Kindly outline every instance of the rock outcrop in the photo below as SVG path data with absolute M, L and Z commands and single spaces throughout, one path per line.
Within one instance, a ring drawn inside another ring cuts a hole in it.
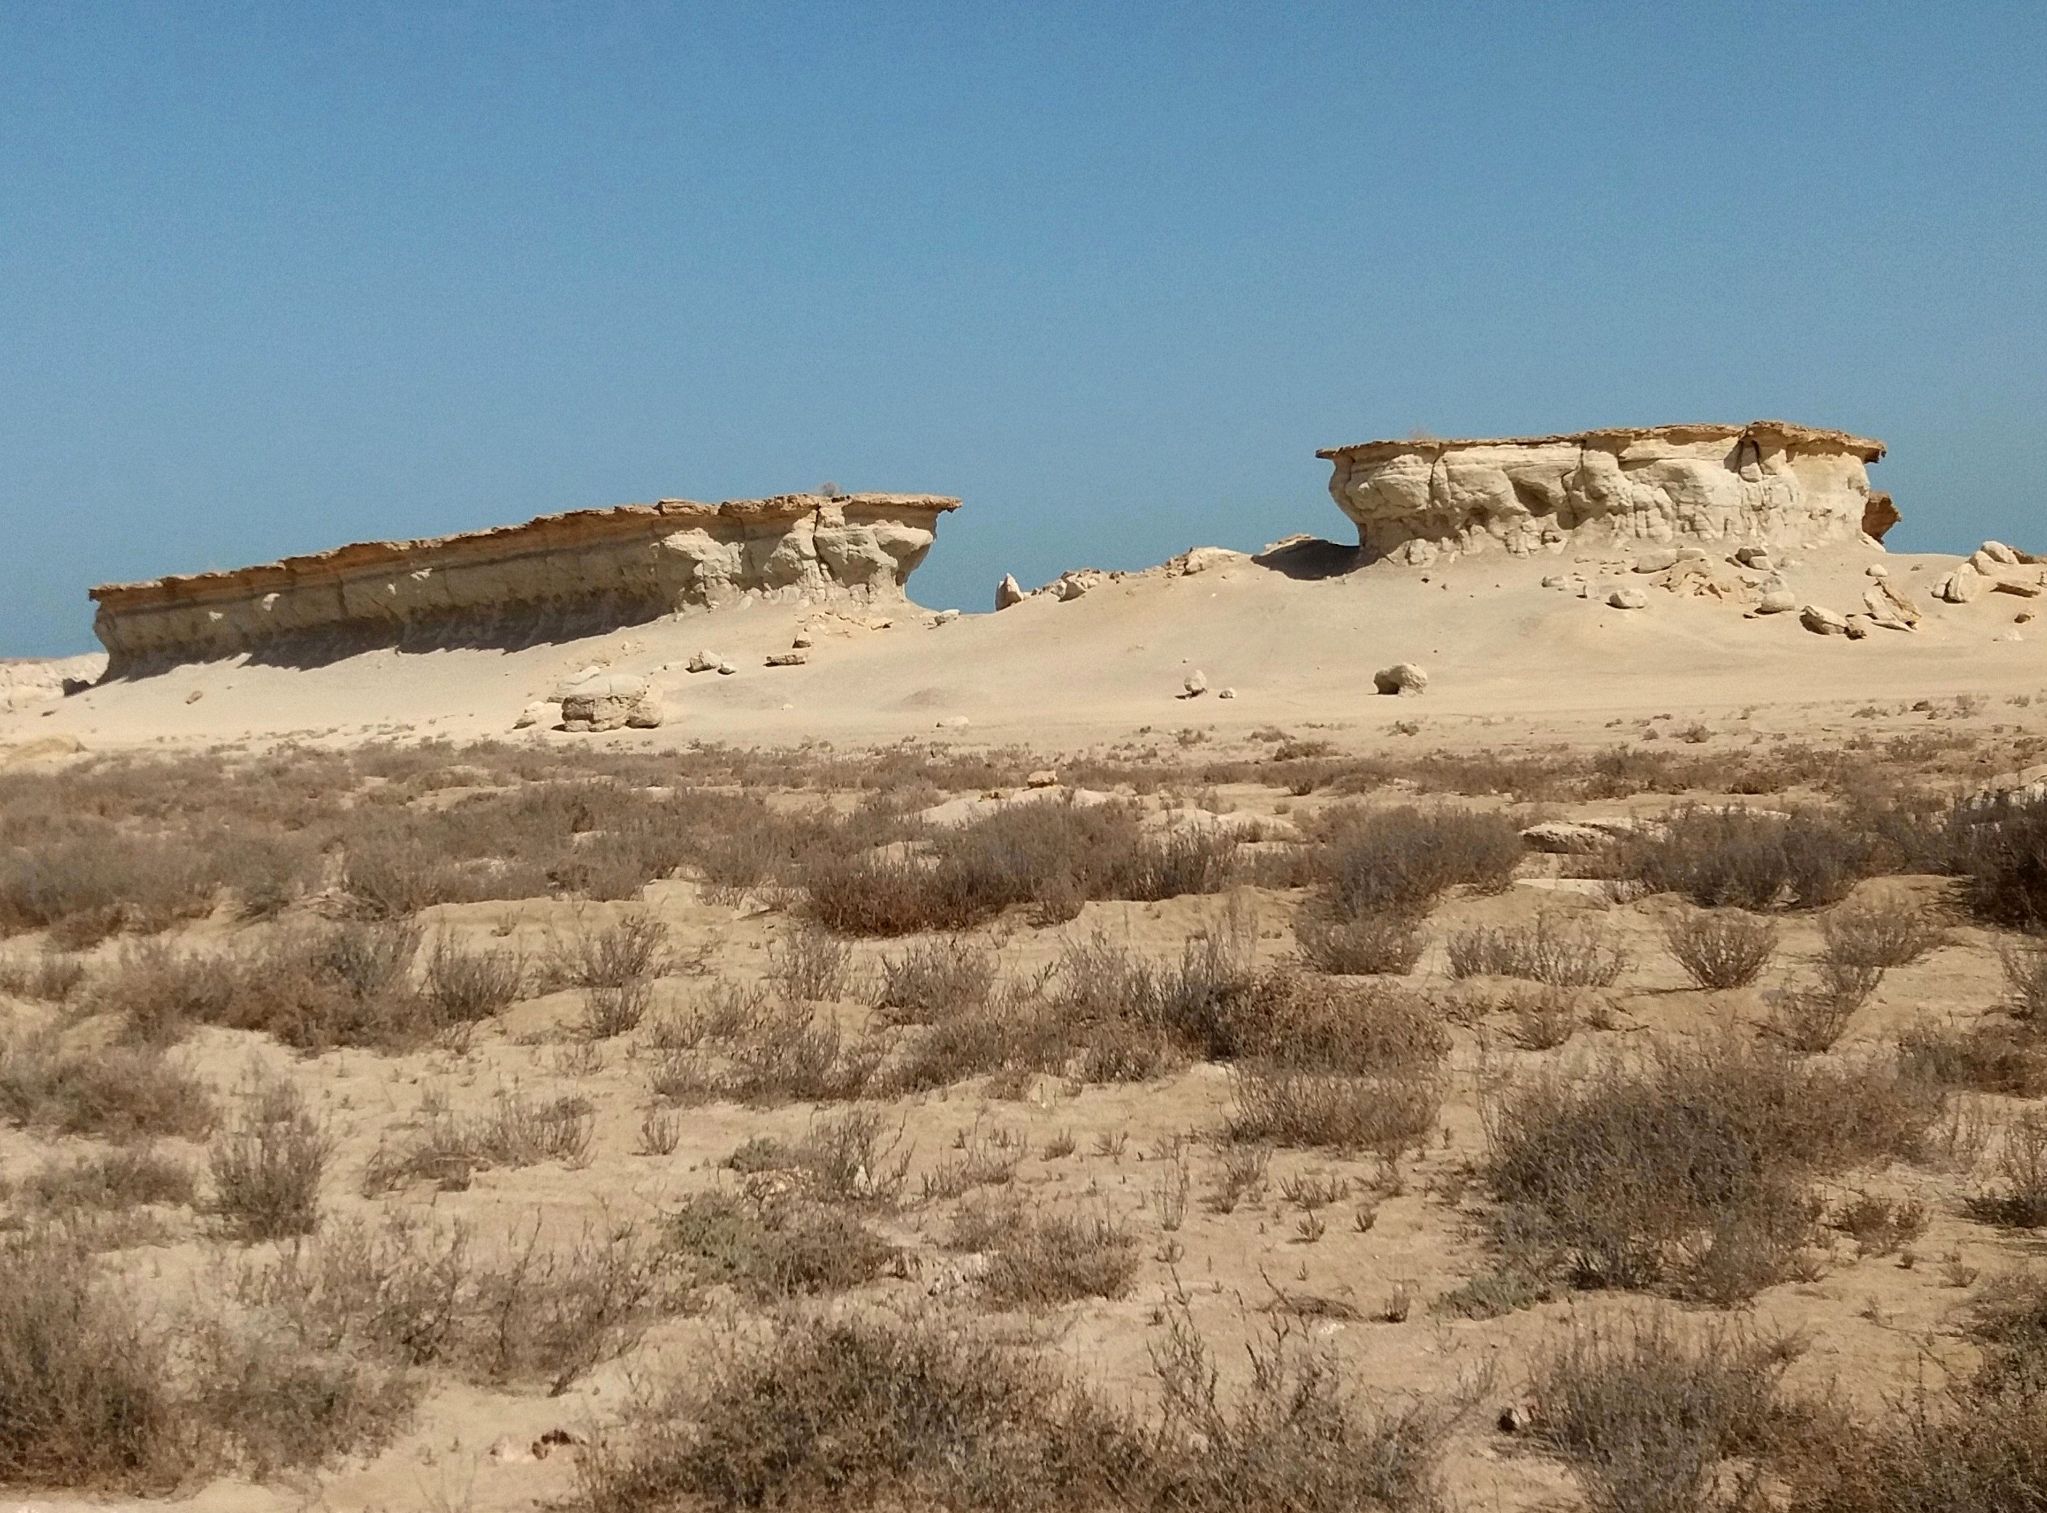
M 750 595 L 794 599 L 893 599 L 932 545 L 939 516 L 959 506 L 956 499 L 921 494 L 796 495 L 712 504 L 675 500 L 549 515 L 518 525 L 424 540 L 362 543 L 255 567 L 94 588 L 96 632 L 109 652 L 111 677 L 134 675 L 174 664 L 243 655 L 282 661 L 322 660 L 372 646 L 523 644 L 648 620 L 691 607 L 717 605 Z
M 1723 554 L 1743 544 L 1800 546 L 1873 539 L 1898 518 L 1887 497 L 1871 495 L 1865 467 L 1885 454 L 1881 441 L 1775 421 L 1756 421 L 1743 425 L 1676 425 L 1504 439 L 1379 441 L 1318 452 L 1333 464 L 1330 494 L 1358 529 L 1360 544 L 1372 559 L 1393 557 L 1422 566 L 1445 554 L 1467 555 L 1495 549 L 1523 556 L 1574 545 L 1646 551 L 1691 542 L 1713 545 Z

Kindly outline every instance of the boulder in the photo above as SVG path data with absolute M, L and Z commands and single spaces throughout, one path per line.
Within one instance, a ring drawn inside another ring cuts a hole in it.
M 1739 565 L 1760 571 L 1770 571 L 1773 566 L 1773 559 L 1768 548 L 1760 545 L 1748 545 L 1735 550 L 1734 559 Z
M 1217 693 L 1218 700 L 1234 700 L 1236 696 L 1236 692 L 1234 687 L 1226 686 Z
M 693 654 L 686 664 L 686 671 L 692 674 L 717 671 L 724 661 L 718 654 L 707 649 L 702 649 Z
M 1198 697 L 1207 691 L 1208 685 L 1205 674 L 1198 669 L 1188 675 L 1183 682 L 1184 696 L 1188 698 Z
M 1845 617 L 1829 609 L 1808 603 L 1799 610 L 1801 624 L 1808 630 L 1820 635 L 1847 635 L 1849 623 Z
M 1660 572 L 1674 567 L 1680 558 L 1676 548 L 1652 548 L 1637 554 L 1632 567 L 1635 573 L 1644 574 Z
M 1059 782 L 1057 771 L 1050 769 L 1038 769 L 1028 774 L 1025 781 L 1028 789 L 1043 789 L 1056 787 Z
M 1987 586 L 1988 580 L 1971 566 L 1965 563 L 1943 577 L 1933 591 L 1936 598 L 1952 604 L 1966 604 L 1978 598 Z
M 1401 663 L 1378 671 L 1374 676 L 1374 684 L 1378 694 L 1396 696 L 1419 695 L 1425 692 L 1430 679 L 1425 670 L 1413 664 Z
M 995 609 L 999 611 L 1023 602 L 1026 595 L 1014 575 L 1006 574 L 998 585 L 995 594 Z
M 1923 613 L 1911 596 L 1897 587 L 1887 579 L 1879 579 L 1864 592 L 1863 601 L 1872 618 L 1900 621 L 1907 628 L 1918 625 Z
M 653 701 L 647 680 L 639 675 L 599 671 L 582 677 L 558 691 L 563 729 L 579 732 L 602 732 L 631 726 L 650 729 L 662 723 L 662 716 Z
M 1614 836 L 1594 825 L 1565 821 L 1548 821 L 1529 826 L 1520 833 L 1527 848 L 1541 853 L 1563 855 L 1585 855 L 1605 850 L 1614 843 Z
M 545 724 L 552 724 L 558 717 L 558 706 L 551 701 L 537 700 L 527 704 L 513 723 L 513 729 L 524 729 Z
M 1787 587 L 1766 588 L 1756 606 L 1756 614 L 1767 615 L 1791 612 L 1799 606 L 1795 596 Z
M 1646 594 L 1641 588 L 1615 588 L 1607 597 L 1606 602 L 1610 607 L 1628 610 L 1645 608 L 1649 602 Z

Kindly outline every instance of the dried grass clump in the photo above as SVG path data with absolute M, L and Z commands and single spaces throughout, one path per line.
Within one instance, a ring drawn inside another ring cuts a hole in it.
M 1984 1222 L 2015 1228 L 2035 1229 L 2047 1226 L 2047 1113 L 2033 1108 L 2017 1114 L 2006 1128 L 1994 1167 L 1998 1186 L 1969 1200 L 1971 1214 Z
M 1609 987 L 1625 972 L 1629 958 L 1615 930 L 1599 922 L 1576 922 L 1546 911 L 1531 924 L 1522 926 L 1478 927 L 1452 933 L 1447 942 L 1452 973 L 1459 978 L 1482 975 L 1513 977 L 1540 982 L 1552 987 Z
M 801 1314 L 719 1361 L 706 1379 L 681 1384 L 645 1406 L 630 1428 L 584 1459 L 580 1506 L 587 1513 L 658 1513 L 676 1507 L 942 1507 L 966 1513 L 1042 1513 L 1081 1508 L 1151 1513 L 1432 1513 L 1441 1506 L 1440 1459 L 1452 1417 L 1427 1404 L 1378 1414 L 1361 1407 L 1333 1356 L 1302 1343 L 1298 1321 L 1279 1319 L 1252 1348 L 1251 1384 L 1237 1397 L 1224 1397 L 1208 1350 L 1181 1311 L 1154 1357 L 1162 1406 L 1148 1419 L 1120 1412 L 1060 1378 L 1036 1356 L 946 1318 Z
M 310 1234 L 318 1227 L 320 1184 L 332 1146 L 327 1134 L 290 1081 L 258 1078 L 244 1092 L 244 1111 L 234 1124 L 216 1139 L 209 1156 L 213 1190 L 212 1208 L 233 1236 L 246 1243 Z
M 1352 917 L 1331 917 L 1313 908 L 1297 916 L 1293 928 L 1302 961 L 1313 970 L 1334 975 L 1405 974 L 1412 972 L 1426 949 L 1429 938 L 1421 916 L 1401 910 L 1369 912 Z
M 984 1297 L 994 1306 L 1045 1309 L 1089 1298 L 1115 1299 L 1126 1296 L 1140 1263 L 1136 1238 L 1128 1229 L 1103 1213 L 1077 1216 L 1056 1215 L 1025 1219 L 1011 1227 L 994 1249 L 978 1282 Z
M 799 1001 L 826 1001 L 838 998 L 846 986 L 851 960 L 850 947 L 814 926 L 796 929 L 769 946 L 768 978 L 777 983 L 786 997 Z
M 1952 815 L 1953 868 L 1964 877 L 1964 894 L 1971 910 L 1986 921 L 2036 933 L 2047 932 L 2047 803 L 2005 802 L 1994 806 L 1960 807 Z
M 1856 1014 L 1880 986 L 1884 968 L 1853 963 L 1828 955 L 1822 957 L 1817 980 L 1811 987 L 1788 991 L 1777 996 L 1770 1027 L 1792 1050 L 1814 1055 L 1834 1047 Z
M 934 1024 L 940 1020 L 978 1012 L 988 1006 L 997 978 L 997 962 L 993 952 L 960 938 L 943 938 L 914 945 L 900 957 L 882 957 L 881 982 L 874 1006 L 888 1024 Z
M 576 1167 L 588 1160 L 593 1113 L 588 1101 L 577 1096 L 535 1101 L 516 1087 L 499 1089 L 488 1112 L 474 1116 L 457 1116 L 438 1097 L 428 1102 L 425 1125 L 395 1149 L 381 1146 L 366 1166 L 362 1182 L 365 1195 L 373 1196 L 412 1180 L 428 1179 L 444 1190 L 465 1190 L 478 1169 L 522 1167 L 552 1160 Z
M 1482 893 L 1496 893 L 1508 886 L 1524 852 L 1518 829 L 1506 816 L 1472 810 L 1401 808 L 1371 811 L 1345 807 L 1325 817 L 1321 861 L 1325 896 L 1331 911 L 1345 918 L 1383 912 L 1425 913 L 1445 891 L 1461 885 Z
M 849 1290 L 875 1279 L 896 1261 L 897 1250 L 853 1216 L 836 1207 L 812 1201 L 795 1192 L 764 1188 L 757 1198 L 722 1192 L 697 1193 L 687 1197 L 667 1221 L 666 1235 L 692 1287 L 730 1286 L 755 1303 L 773 1303 Z
M 1538 1273 L 1560 1267 L 1581 1286 L 1663 1288 L 1721 1303 L 1742 1299 L 1787 1275 L 1793 1255 L 1809 1239 L 1819 1213 L 1812 1182 L 1818 1175 L 1916 1150 L 1939 1109 L 1932 1090 L 1880 1062 L 1838 1068 L 1793 1058 L 1766 1046 L 1730 1040 L 1704 1046 L 1660 1045 L 1638 1058 L 1612 1057 L 1571 1069 L 1548 1071 L 1490 1092 L 1484 1109 L 1489 1148 L 1482 1174 L 1499 1205 L 1495 1220 L 1504 1247 Z
M 1839 901 L 1880 863 L 1880 851 L 1874 839 L 1824 814 L 1809 811 L 1787 816 L 1739 809 L 1690 809 L 1669 815 L 1661 832 L 1638 834 L 1619 849 L 1613 863 L 1613 877 L 1645 893 L 1679 893 L 1701 908 L 1737 907 L 1753 911 L 1818 907 Z
M 2015 1017 L 2035 1026 L 2047 1026 L 2047 946 L 2007 946 L 2001 954 L 2003 970 L 2011 998 L 2011 1011 Z
M 202 1451 L 195 1426 L 174 1393 L 171 1356 L 165 1339 L 143 1328 L 129 1295 L 115 1287 L 91 1258 L 47 1235 L 30 1234 L 0 1242 L 0 1481 L 12 1487 L 58 1487 L 142 1495 L 170 1493 L 199 1463 Z
M 1922 1028 L 1907 1033 L 1899 1042 L 1900 1061 L 1908 1074 L 1939 1087 L 2021 1098 L 2047 1097 L 2047 1043 L 2024 1026 L 1992 1020 L 1980 1023 L 1967 1030 Z
M 89 1046 L 49 1029 L 0 1045 L 0 1116 L 19 1125 L 67 1134 L 126 1140 L 164 1136 L 202 1138 L 213 1123 L 214 1107 L 202 1084 L 172 1063 L 159 1047 Z
M 1704 1513 L 1753 1507 L 1763 1474 L 1757 1464 L 1785 1433 L 1792 1413 L 1780 1399 L 1781 1380 L 1799 1348 L 1787 1340 L 1760 1340 L 1731 1331 L 1707 1331 L 1692 1341 L 1681 1340 L 1667 1318 L 1603 1328 L 1579 1328 L 1566 1335 L 1536 1366 L 1530 1395 L 1540 1406 L 1534 1422 L 1534 1437 L 1571 1467 L 1591 1508 L 1603 1513 Z
M 1880 971 L 1912 965 L 1947 941 L 1947 929 L 1933 911 L 1907 898 L 1886 897 L 1843 905 L 1822 917 L 1821 928 L 1827 958 L 1845 965 Z
M 153 934 L 211 910 L 219 880 L 193 837 L 157 833 L 95 819 L 0 852 L 0 936 L 46 928 L 52 943 L 76 950 L 118 933 Z
M 1748 986 L 1760 977 L 1777 951 L 1780 936 L 1775 924 L 1743 913 L 1718 910 L 1702 910 L 1673 916 L 1665 925 L 1665 941 L 1673 957 L 1697 986 L 1706 989 L 1727 989 Z
M 55 951 L 43 951 L 29 957 L 0 957 L 0 995 L 8 995 L 46 1003 L 65 1003 L 77 991 L 87 975 L 85 965 L 74 957 Z

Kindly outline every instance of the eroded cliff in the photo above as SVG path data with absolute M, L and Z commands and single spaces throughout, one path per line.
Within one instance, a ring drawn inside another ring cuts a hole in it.
M 259 566 L 94 588 L 96 633 L 109 652 L 109 677 L 132 676 L 170 665 L 245 655 L 279 661 L 318 660 L 373 646 L 530 644 L 755 595 L 777 598 L 895 599 L 934 541 L 938 518 L 960 502 L 941 496 L 862 493 L 832 496 L 804 494 L 711 504 L 674 500 L 548 515 L 517 525 L 423 540 L 361 543 Z
M 1775 421 L 1607 429 L 1564 435 L 1490 439 L 1377 441 L 1318 452 L 1333 464 L 1330 494 L 1358 528 L 1360 543 L 1371 555 L 1424 563 L 1445 552 L 1467 555 L 1497 548 L 1520 556 L 1582 543 L 1599 548 L 1683 542 L 1808 546 L 1878 537 L 1897 517 L 1886 496 L 1871 494 L 1865 468 L 1886 450 L 1875 440 Z

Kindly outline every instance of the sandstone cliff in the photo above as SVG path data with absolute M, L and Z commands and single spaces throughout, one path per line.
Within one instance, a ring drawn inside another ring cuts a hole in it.
M 1497 547 L 1520 556 L 1582 543 L 1598 548 L 1682 542 L 1803 546 L 1879 537 L 1898 517 L 1887 496 L 1870 492 L 1865 466 L 1885 454 L 1881 441 L 1775 421 L 1756 421 L 1743 425 L 1707 424 L 1597 430 L 1574 434 L 1478 440 L 1377 441 L 1318 452 L 1333 464 L 1330 494 L 1359 531 L 1360 543 L 1370 555 L 1424 564 L 1443 552 L 1470 554 Z
M 779 598 L 893 599 L 930 548 L 939 516 L 959 506 L 955 499 L 923 494 L 794 495 L 712 504 L 673 500 L 544 516 L 519 525 L 416 541 L 361 543 L 254 567 L 94 588 L 95 631 L 109 652 L 109 677 L 134 675 L 168 665 L 248 654 L 264 661 L 322 660 L 371 646 L 531 644 L 755 595 Z

